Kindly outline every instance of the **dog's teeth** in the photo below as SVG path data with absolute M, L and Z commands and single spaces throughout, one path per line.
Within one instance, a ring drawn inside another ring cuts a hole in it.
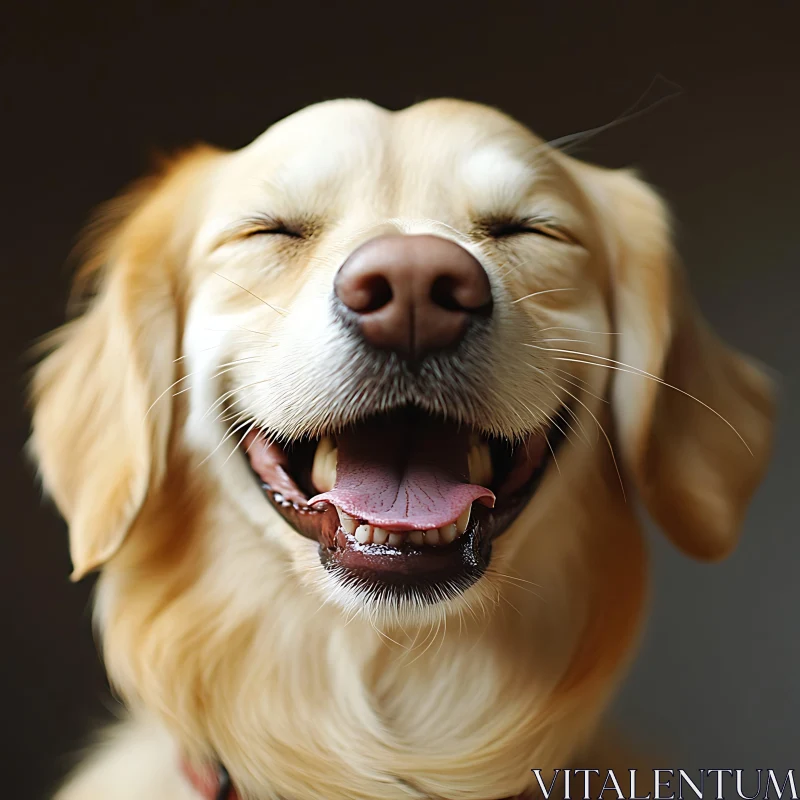
M 470 482 L 482 486 L 487 486 L 492 482 L 493 474 L 490 449 L 488 445 L 484 442 L 479 442 L 471 446 L 468 456 L 468 462 L 470 478 Z
M 464 510 L 455 523 L 458 535 L 465 532 L 468 526 L 470 518 L 471 512 L 471 505 Z
M 432 529 L 424 532 L 424 538 L 425 544 L 432 545 L 438 545 L 440 542 L 440 535 L 438 529 Z
M 455 540 L 458 534 L 456 524 L 452 523 L 439 529 L 439 533 L 440 539 L 443 544 L 448 544 Z
M 424 531 L 415 530 L 411 531 L 390 531 L 380 527 L 366 524 L 358 524 L 358 520 L 352 517 L 336 506 L 342 529 L 353 535 L 360 544 L 372 543 L 382 545 L 386 544 L 392 547 L 399 547 L 408 542 L 418 546 L 443 546 L 451 543 L 462 534 L 468 525 L 470 508 L 464 511 L 456 523 L 452 523 L 441 528 Z
M 377 527 L 372 530 L 372 541 L 376 544 L 386 544 L 389 535 L 387 530 Z
M 360 525 L 355 528 L 354 535 L 357 541 L 362 544 L 366 544 L 372 539 L 373 533 L 372 526 L 366 525 Z
M 333 441 L 330 437 L 324 437 L 319 443 L 316 450 L 312 467 L 311 480 L 318 492 L 326 492 L 333 489 L 336 479 L 336 470 L 338 453 Z
M 358 525 L 357 520 L 349 515 L 337 506 L 336 509 L 342 529 L 349 534 L 354 534 Z

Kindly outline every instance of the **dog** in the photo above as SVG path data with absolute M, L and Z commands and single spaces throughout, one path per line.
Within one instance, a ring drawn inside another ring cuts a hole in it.
M 95 618 L 109 678 L 130 714 L 99 743 L 57 794 L 59 800 L 228 797 L 291 800 L 481 800 L 535 796 L 535 770 L 603 765 L 603 714 L 634 650 L 645 607 L 647 568 L 638 510 L 645 510 L 681 551 L 708 562 L 728 555 L 769 456 L 773 411 L 772 386 L 758 367 L 719 341 L 695 308 L 671 242 L 669 212 L 655 191 L 633 173 L 578 162 L 494 108 L 444 98 L 392 113 L 360 99 L 324 102 L 285 118 L 238 152 L 197 146 L 178 155 L 102 212 L 77 285 L 82 312 L 54 335 L 32 381 L 32 450 L 45 488 L 68 523 L 74 580 L 99 569 Z

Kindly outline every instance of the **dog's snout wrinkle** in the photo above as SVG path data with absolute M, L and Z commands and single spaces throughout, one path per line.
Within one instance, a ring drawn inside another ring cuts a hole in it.
M 356 319 L 361 336 L 372 347 L 397 353 L 406 359 L 415 360 L 427 354 L 455 346 L 463 339 L 473 318 L 490 316 L 492 309 L 492 293 L 488 276 L 479 261 L 459 244 L 442 237 L 427 235 L 387 235 L 370 240 L 354 251 L 340 268 L 334 283 L 334 294 Z

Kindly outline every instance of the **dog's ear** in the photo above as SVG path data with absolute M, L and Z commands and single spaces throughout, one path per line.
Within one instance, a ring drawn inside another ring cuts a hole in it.
M 192 209 L 197 206 L 197 186 L 215 153 L 204 147 L 184 155 L 111 207 L 127 209 L 94 255 L 96 293 L 83 314 L 54 333 L 48 342 L 51 351 L 36 369 L 32 383 L 33 429 L 30 445 L 46 490 L 51 494 L 69 526 L 74 580 L 105 563 L 119 549 L 149 490 L 157 486 L 165 471 L 172 413 L 171 387 L 177 370 L 181 273 L 191 232 Z
M 774 409 L 771 383 L 749 359 L 725 345 L 713 332 L 696 309 L 672 248 L 669 216 L 663 202 L 652 189 L 629 171 L 612 171 L 580 165 L 580 175 L 589 191 L 606 234 L 610 274 L 609 293 L 617 341 L 616 364 L 611 393 L 618 443 L 624 464 L 650 514 L 679 548 L 698 559 L 713 560 L 726 556 L 735 546 L 746 507 L 765 470 L 771 444 Z

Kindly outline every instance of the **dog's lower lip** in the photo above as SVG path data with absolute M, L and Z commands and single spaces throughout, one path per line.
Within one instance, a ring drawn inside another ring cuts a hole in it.
M 547 458 L 528 474 L 523 470 L 524 483 L 520 484 L 519 464 L 515 472 L 512 462 L 505 474 L 510 490 L 505 493 L 502 483 L 496 487 L 498 502 L 493 510 L 474 502 L 467 528 L 452 541 L 435 543 L 439 546 L 415 543 L 410 536 L 394 537 L 400 544 L 364 542 L 344 529 L 340 520 L 341 510 L 328 503 L 310 506 L 307 499 L 317 492 L 309 480 L 316 442 L 299 443 L 294 450 L 271 445 L 273 462 L 267 471 L 261 463 L 256 467 L 251 456 L 254 471 L 262 477 L 262 485 L 269 502 L 297 532 L 318 543 L 321 562 L 325 568 L 335 573 L 344 583 L 367 590 L 378 590 L 385 597 L 412 593 L 418 599 L 429 598 L 431 602 L 456 594 L 480 578 L 490 562 L 492 544 L 527 504 L 544 472 Z M 551 427 L 550 436 L 563 428 L 557 422 Z M 552 451 L 557 443 L 547 440 L 548 450 Z M 250 440 L 247 449 L 254 443 Z

